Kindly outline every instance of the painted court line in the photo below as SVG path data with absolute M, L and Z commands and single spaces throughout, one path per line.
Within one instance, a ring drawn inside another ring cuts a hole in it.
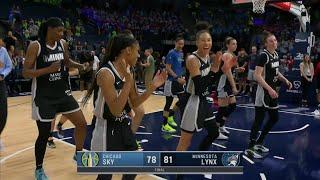
M 147 175 L 157 179 L 158 180 L 168 180 L 166 179 L 155 175 L 149 174 L 151 175 Z
M 297 129 L 282 131 L 271 131 L 268 133 L 273 134 L 280 134 L 291 133 L 301 131 L 309 127 L 311 125 L 307 124 L 302 127 Z M 240 129 L 236 128 L 226 127 L 226 129 L 234 130 L 235 131 L 246 132 L 250 132 L 250 130 Z
M 284 160 L 285 158 L 278 156 L 272 156 L 277 159 Z
M 136 134 L 145 135 L 151 135 L 153 133 L 147 132 L 136 132 Z
M 0 164 L 13 157 L 17 155 L 26 151 L 34 148 L 34 146 L 32 146 L 27 148 L 26 148 L 16 152 L 3 158 L 0 160 Z
M 226 147 L 222 145 L 216 143 L 212 143 L 212 145 L 213 145 L 226 149 Z
M 244 155 L 242 155 L 243 158 L 249 162 L 249 163 L 254 164 L 254 163 L 251 159 Z
M 279 112 L 290 114 L 298 115 L 305 116 L 314 117 L 314 115 L 310 114 L 299 113 L 288 111 L 283 110 L 279 110 Z M 238 106 L 239 107 L 253 109 L 256 107 L 252 106 L 240 105 L 242 104 L 236 106 Z
M 266 177 L 264 173 L 260 173 L 261 180 L 266 180 Z
M 26 148 L 18 151 L 1 159 L 0 162 L 0 164 L 13 157 L 26 151 L 34 148 L 34 146 L 33 146 Z M 58 141 L 64 142 L 63 141 L 63 140 L 70 139 L 73 137 L 68 137 L 60 139 L 54 138 L 55 139 Z

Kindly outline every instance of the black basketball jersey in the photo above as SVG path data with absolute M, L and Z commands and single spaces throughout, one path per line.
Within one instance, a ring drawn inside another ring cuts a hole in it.
M 48 67 L 53 63 L 57 61 L 61 63 L 61 68 L 56 72 L 47 74 L 34 78 L 33 83 L 33 92 L 37 93 L 34 94 L 36 101 L 40 97 L 44 98 L 55 99 L 61 98 L 65 96 L 71 96 L 71 92 L 69 80 L 69 76 L 68 69 L 64 65 L 64 49 L 63 45 L 61 41 L 56 42 L 54 47 L 49 47 L 48 45 L 44 48 L 40 46 L 40 51 L 39 55 L 36 60 L 36 64 L 35 69 L 40 69 Z
M 196 54 L 197 53 L 191 53 L 195 56 L 196 56 L 199 61 L 200 65 L 199 69 L 201 73 L 201 77 L 206 76 L 209 74 L 211 67 L 209 56 L 207 59 L 203 59 Z M 195 94 L 195 89 L 193 81 L 190 77 L 190 74 L 188 70 L 186 70 L 186 73 L 188 78 L 187 83 L 187 92 L 191 94 Z M 208 96 L 210 93 L 210 87 L 206 87 L 206 91 L 201 95 L 204 97 Z
M 277 52 L 274 52 L 272 55 L 268 50 L 264 49 L 262 53 L 260 55 L 258 59 L 257 66 L 264 67 L 264 73 L 263 77 L 267 84 L 273 88 L 275 91 L 276 89 L 276 87 L 279 86 L 279 82 L 278 78 L 279 68 L 280 63 L 279 58 Z
M 95 114 L 98 118 L 102 118 L 107 120 L 116 121 L 122 121 L 123 119 L 128 117 L 128 114 L 131 110 L 128 101 L 127 101 L 125 106 L 120 116 L 121 117 L 115 117 L 111 112 L 108 105 L 106 103 L 102 93 L 102 89 L 100 87 L 96 89 L 97 94 L 97 98 L 95 101 Z M 113 65 L 109 60 L 108 64 L 107 64 L 100 69 L 108 69 L 113 75 L 115 80 L 114 84 L 113 84 L 116 90 L 118 95 L 119 95 L 123 87 L 124 83 L 125 82 L 121 79 L 119 74 Z M 97 75 L 99 72 L 98 70 Z

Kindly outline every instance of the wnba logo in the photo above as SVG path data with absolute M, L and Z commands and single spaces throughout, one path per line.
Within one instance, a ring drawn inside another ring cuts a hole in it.
M 98 165 L 99 161 L 99 157 L 97 153 L 93 152 L 86 152 L 82 154 L 81 161 L 83 166 L 88 167 L 94 167 Z

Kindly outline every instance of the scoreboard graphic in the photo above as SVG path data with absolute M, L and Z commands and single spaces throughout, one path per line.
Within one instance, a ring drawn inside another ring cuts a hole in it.
M 242 164 L 241 151 L 204 151 L 206 152 L 194 151 L 181 152 L 169 151 L 164 152 L 162 151 L 123 151 L 119 152 L 115 151 L 89 151 L 87 152 L 78 152 L 77 157 L 77 172 L 80 174 L 127 174 L 146 173 L 169 174 L 201 174 L 205 173 L 220 174 L 243 174 L 243 168 Z

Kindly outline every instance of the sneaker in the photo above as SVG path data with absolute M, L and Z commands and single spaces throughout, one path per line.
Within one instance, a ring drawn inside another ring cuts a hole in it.
M 316 110 L 311 113 L 315 115 L 315 116 L 319 116 L 320 114 L 320 112 L 317 108 Z
M 35 172 L 35 180 L 48 180 L 48 178 L 45 173 L 43 169 L 43 168 L 39 169 L 36 169 Z
M 171 133 L 175 133 L 176 131 L 176 129 L 172 128 L 169 124 L 168 122 L 166 125 L 162 125 L 162 131 L 164 132 Z
M 219 131 L 222 133 L 229 134 L 231 133 L 224 127 L 226 126 L 221 126 L 223 127 L 219 127 Z
M 47 145 L 47 147 L 52 149 L 55 148 L 56 148 L 56 146 L 53 140 L 48 140 Z
M 269 149 L 266 147 L 262 145 L 258 144 L 256 145 L 252 148 L 256 151 L 262 151 L 260 152 L 265 153 L 269 152 Z
M 137 151 L 143 151 L 143 149 L 139 141 L 136 140 L 137 147 L 138 147 Z
M 173 127 L 177 127 L 177 125 L 175 121 L 174 120 L 173 116 L 171 116 L 167 118 L 167 121 L 169 125 Z
M 57 124 L 57 128 L 58 132 L 57 130 L 57 135 L 60 139 L 64 138 L 64 133 L 62 127 L 63 126 L 58 126 Z
M 246 149 L 244 153 L 249 157 L 251 157 L 249 158 L 253 157 L 251 158 L 260 159 L 264 157 L 256 151 L 252 149 Z
M 219 131 L 219 136 L 216 138 L 219 140 L 226 140 L 230 137 L 226 136 L 220 132 Z

